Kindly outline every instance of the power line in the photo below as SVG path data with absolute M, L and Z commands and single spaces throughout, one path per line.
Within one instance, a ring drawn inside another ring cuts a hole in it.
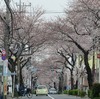
M 63 11 L 46 11 L 46 9 L 44 14 L 58 14 L 56 13 L 61 14 L 66 13 Z M 28 11 L 25 13 L 36 13 L 31 11 L 28 12 Z M 30 3 L 27 5 L 26 6 L 30 6 L 31 8 L 31 3 Z M 17 9 L 18 7 L 20 5 L 17 5 Z M 25 6 L 26 5 L 23 5 L 21 6 Z M 14 4 L 14 1 L 12 0 L 13 2 Z M 27 1 L 28 1 L 29 0 L 27 0 Z
M 46 11 L 45 14 L 53 14 L 60 13 L 58 14 L 62 13 L 61 14 L 66 12 L 62 12 L 52 11 Z
M 14 10 L 19 8 L 18 7 L 17 5 L 16 7 L 16 2 L 13 0 L 12 1 L 12 5 Z

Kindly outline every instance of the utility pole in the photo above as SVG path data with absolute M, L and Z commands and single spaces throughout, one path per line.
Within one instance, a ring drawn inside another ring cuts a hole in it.
M 17 6 L 19 6 L 19 10 L 20 20 L 22 16 L 22 13 L 26 13 L 26 11 L 24 11 L 26 7 L 30 7 L 31 9 L 31 3 L 27 5 L 21 2 L 23 1 L 19 0 L 19 4 L 16 3 Z M 18 83 L 17 81 L 18 84 L 18 88 L 20 85 L 20 68 L 21 70 L 20 64 L 20 60 L 18 58 L 17 63 L 18 63 L 17 66 L 17 71 Z M 19 30 L 19 32 L 20 32 L 20 31 Z
M 27 4 L 21 2 L 21 0 L 19 0 L 19 4 L 16 3 L 17 6 L 19 6 L 19 12 L 21 17 L 21 13 L 27 13 L 25 12 L 27 11 L 24 12 L 23 9 L 27 7 L 30 7 L 30 16 L 31 14 L 31 3 Z
M 5 62 L 4 60 L 3 73 L 3 99 L 7 99 L 7 77 L 8 79 L 7 75 L 8 63 L 8 58 L 9 48 L 9 44 L 10 30 L 10 25 L 9 27 L 10 19 L 10 13 L 9 9 L 10 5 L 10 0 L 4 0 L 6 5 L 6 11 L 5 22 L 4 35 L 4 47 L 6 54 L 6 61 L 7 59 L 6 64 L 5 66 Z M 6 73 L 5 71 L 6 69 Z
M 5 30 L 4 37 L 4 47 L 6 51 L 6 56 L 8 59 L 8 53 L 9 49 L 8 51 L 9 47 L 9 43 L 10 31 L 10 25 L 9 27 L 10 19 L 10 14 L 9 10 L 7 6 L 8 5 L 9 7 L 10 1 L 11 0 L 3 0 L 6 1 L 7 5 L 6 4 L 6 14 L 5 18 L 6 24 L 5 23 L 5 28 L 4 32 Z

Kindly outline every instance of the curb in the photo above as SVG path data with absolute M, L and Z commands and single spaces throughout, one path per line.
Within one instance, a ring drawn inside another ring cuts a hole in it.
M 24 97 L 15 97 L 7 96 L 7 99 L 22 99 Z

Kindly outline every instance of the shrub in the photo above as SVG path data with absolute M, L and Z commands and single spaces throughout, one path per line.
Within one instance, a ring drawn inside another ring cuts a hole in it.
M 73 95 L 73 90 L 69 90 L 68 94 L 71 95 Z
M 100 97 L 94 97 L 96 98 L 91 98 L 94 99 L 100 99 Z
M 92 90 L 88 90 L 88 97 L 90 97 L 91 99 L 92 95 Z
M 73 95 L 77 96 L 78 95 L 82 97 L 84 97 L 86 94 L 86 92 L 76 89 L 74 90 L 68 90 L 70 91 L 65 90 L 64 93 L 66 94 Z
M 72 94 L 74 95 L 78 95 L 78 90 L 76 89 L 74 90 L 73 90 Z
M 86 92 L 80 90 L 79 92 L 79 96 L 84 97 L 86 94 Z
M 69 90 L 68 93 L 70 95 L 78 95 L 78 90 L 76 89 L 74 90 Z
M 64 94 L 68 94 L 68 90 L 64 90 L 63 92 Z
M 92 88 L 92 97 L 99 97 L 100 95 L 100 83 L 95 83 Z

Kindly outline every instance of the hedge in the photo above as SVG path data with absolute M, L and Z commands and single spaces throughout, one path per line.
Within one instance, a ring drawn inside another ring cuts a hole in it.
M 94 85 L 93 83 L 92 92 L 92 97 L 100 97 L 100 83 L 95 83 Z
M 64 90 L 64 92 L 62 93 L 66 94 L 78 96 L 84 97 L 86 94 L 86 92 L 76 89 L 72 90 Z

